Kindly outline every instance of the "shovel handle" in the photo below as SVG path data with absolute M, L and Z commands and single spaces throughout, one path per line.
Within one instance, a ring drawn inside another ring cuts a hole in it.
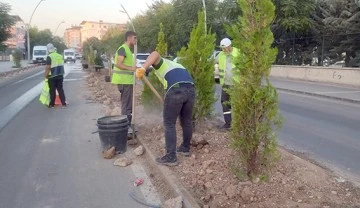
M 142 79 L 145 83 L 152 91 L 154 93 L 161 103 L 162 103 L 164 102 L 162 97 L 161 96 L 156 90 L 153 86 L 149 81 L 146 76 L 143 76 Z

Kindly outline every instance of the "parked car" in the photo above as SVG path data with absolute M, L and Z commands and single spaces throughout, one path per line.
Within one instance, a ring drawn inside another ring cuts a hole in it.
M 142 67 L 142 65 L 143 65 L 150 54 L 151 53 L 137 53 L 136 56 L 136 66 L 138 67 Z

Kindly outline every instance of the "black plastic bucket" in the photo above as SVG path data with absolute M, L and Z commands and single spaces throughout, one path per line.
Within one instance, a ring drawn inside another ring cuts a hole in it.
M 128 123 L 128 119 L 126 115 L 121 115 L 119 116 L 108 116 L 102 117 L 97 119 L 97 124 L 105 125 L 116 124 L 124 123 Z
M 127 116 L 108 116 L 100 118 L 97 121 L 98 130 L 101 143 L 103 150 L 106 150 L 114 146 L 117 153 L 122 153 L 126 152 L 127 148 L 127 140 L 128 130 L 129 128 Z

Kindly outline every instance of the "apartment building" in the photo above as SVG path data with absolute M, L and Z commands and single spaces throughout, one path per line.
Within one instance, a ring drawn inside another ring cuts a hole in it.
M 4 40 L 4 45 L 5 45 L 9 48 L 14 48 L 25 49 L 25 40 L 26 30 L 26 26 L 23 21 L 18 15 L 14 15 L 13 18 L 14 18 L 16 22 L 10 29 L 11 35 L 12 36 L 5 41 Z
M 82 41 L 81 40 L 81 27 L 79 26 L 72 26 L 71 28 L 67 28 L 65 31 L 64 36 L 65 43 L 68 48 L 80 48 L 81 46 Z
M 120 24 L 103 22 L 101 20 L 97 22 L 93 21 L 85 21 L 81 22 L 80 27 L 81 25 L 81 43 L 92 37 L 95 37 L 99 39 L 102 39 L 106 33 L 108 29 L 113 27 L 117 27 L 121 30 L 125 30 L 126 29 L 126 25 L 124 24 Z

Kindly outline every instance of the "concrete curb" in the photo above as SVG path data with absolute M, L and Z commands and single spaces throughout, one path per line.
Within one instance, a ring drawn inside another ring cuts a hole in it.
M 183 207 L 186 208 L 201 208 L 197 201 L 190 193 L 181 183 L 177 178 L 173 172 L 167 167 L 162 165 L 158 165 L 155 160 L 156 157 L 154 155 L 150 150 L 148 146 L 138 138 L 137 139 L 144 148 L 145 149 L 145 153 L 149 158 L 152 164 L 148 164 L 157 169 L 158 169 L 161 174 L 161 176 L 166 180 L 164 180 L 174 193 L 179 196 L 182 196 L 183 200 Z
M 355 100 L 347 98 L 343 98 L 332 96 L 320 94 L 317 93 L 307 92 L 296 90 L 281 88 L 276 87 L 277 90 L 281 91 L 290 92 L 294 93 L 307 95 L 320 97 L 330 99 L 336 100 L 343 101 L 351 103 L 355 103 L 360 104 L 360 100 Z

